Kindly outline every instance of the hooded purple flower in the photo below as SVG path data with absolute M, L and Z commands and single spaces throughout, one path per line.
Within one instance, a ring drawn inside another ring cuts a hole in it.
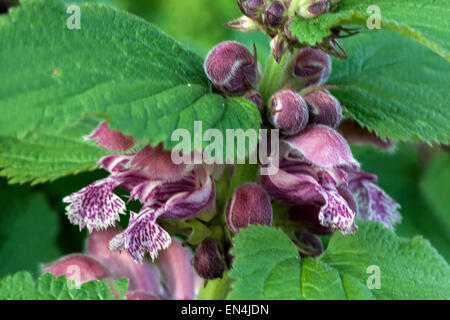
M 120 187 L 131 193 L 129 199 L 137 199 L 144 205 L 139 214 L 132 212 L 129 227 L 112 240 L 110 245 L 111 249 L 116 250 L 126 249 L 136 261 L 142 262 L 146 249 L 150 254 L 151 258 L 155 259 L 160 249 L 166 248 L 171 244 L 170 236 L 157 223 L 157 218 L 182 219 L 192 217 L 210 208 L 213 202 L 215 195 L 214 183 L 204 166 L 176 165 L 172 162 L 170 151 L 163 150 L 162 145 L 152 147 L 147 145 L 137 152 L 125 154 L 115 154 L 104 157 L 98 161 L 100 167 L 111 173 L 107 178 L 97 181 L 75 193 L 64 198 L 63 201 L 67 203 L 66 213 L 71 223 L 79 225 L 81 229 L 86 226 L 90 233 L 94 230 L 102 230 L 114 225 L 120 214 L 125 214 L 126 204 L 120 197 L 114 194 L 114 189 Z M 103 123 L 96 131 L 95 135 L 99 142 L 114 136 L 123 142 L 123 135 L 117 132 L 112 134 Z M 111 140 L 108 145 L 114 144 Z
M 354 223 L 356 213 L 339 192 L 338 187 L 346 183 L 347 175 L 343 167 L 348 166 L 357 166 L 344 140 L 338 139 L 334 142 L 337 149 L 333 154 L 327 152 L 328 148 L 326 147 L 327 139 L 322 140 L 323 145 L 316 141 L 310 141 L 306 144 L 318 144 L 323 152 L 310 152 L 309 147 L 303 148 L 302 137 L 295 137 L 301 142 L 296 148 L 290 142 L 281 147 L 279 171 L 273 175 L 261 175 L 261 182 L 266 191 L 274 198 L 285 203 L 295 206 L 308 208 L 308 214 L 316 216 L 307 219 L 317 219 L 322 227 L 338 229 L 344 234 L 354 233 L 357 229 Z M 308 131 L 305 136 L 310 140 L 323 138 L 322 132 L 316 135 L 311 135 Z M 301 150 L 306 150 L 305 154 L 298 152 Z M 330 133 L 326 137 L 335 135 Z M 317 163 L 324 164 L 318 167 Z M 342 142 L 346 145 L 338 145 Z

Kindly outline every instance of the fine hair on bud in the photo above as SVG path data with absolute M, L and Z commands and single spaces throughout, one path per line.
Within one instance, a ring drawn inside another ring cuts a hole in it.
M 303 97 L 307 104 L 308 105 L 310 120 L 311 123 L 323 124 L 333 128 L 337 128 L 342 120 L 342 108 L 338 100 L 326 90 L 319 90 L 308 93 Z
M 280 1 L 274 1 L 267 7 L 263 13 L 263 21 L 267 26 L 272 27 L 274 28 L 279 26 L 283 23 L 285 11 L 286 11 L 284 4 Z
M 272 209 L 270 199 L 266 191 L 258 185 L 253 183 L 247 183 L 236 188 L 232 197 L 229 201 L 226 212 L 226 222 L 228 227 L 232 232 L 237 233 L 240 228 L 245 228 L 249 225 L 272 225 Z
M 215 88 L 227 94 L 238 94 L 249 90 L 256 84 L 259 78 L 259 68 L 258 63 L 255 57 L 244 45 L 233 41 L 227 41 L 219 44 L 210 51 L 206 58 L 204 66 L 205 72 Z
M 198 245 L 195 252 L 193 259 L 193 266 L 198 275 L 204 279 L 211 280 L 222 277 L 225 270 L 225 263 L 223 258 L 218 244 L 216 240 L 211 238 L 207 238 Z
M 270 100 L 270 111 L 269 120 L 274 127 L 280 130 L 283 135 L 290 136 L 295 135 L 304 130 L 309 120 L 308 108 L 304 99 L 291 88 L 283 89 L 275 93 Z
M 331 72 L 331 62 L 329 56 L 325 53 L 318 49 L 309 47 L 300 50 L 294 58 L 295 58 L 293 69 L 293 74 L 300 83 L 300 87 L 305 87 L 313 85 L 320 85 L 326 82 Z

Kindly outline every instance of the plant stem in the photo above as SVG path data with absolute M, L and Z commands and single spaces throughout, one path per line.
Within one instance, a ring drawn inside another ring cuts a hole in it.
M 297 9 L 299 4 L 301 0 L 292 0 L 292 1 L 288 10 L 288 15 L 289 17 L 295 14 L 296 9 Z
M 228 277 L 228 272 L 225 272 L 222 278 L 217 279 L 208 281 L 205 287 L 203 284 L 198 295 L 198 300 L 224 300 L 227 296 L 230 289 L 231 281 Z

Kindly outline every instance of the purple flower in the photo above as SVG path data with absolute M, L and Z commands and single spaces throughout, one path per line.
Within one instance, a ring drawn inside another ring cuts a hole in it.
M 293 70 L 293 74 L 296 78 L 301 88 L 314 85 L 320 85 L 326 82 L 331 72 L 331 62 L 329 56 L 325 53 L 318 49 L 309 47 L 299 50 L 296 56 Z
M 301 1 L 300 5 L 297 11 L 303 18 L 308 19 L 314 18 L 322 14 L 327 12 L 329 8 L 329 4 L 327 0 L 303 0 L 305 1 Z
M 93 133 L 85 138 L 91 141 L 97 139 L 97 144 L 103 148 L 113 151 L 126 151 L 133 147 L 135 143 L 133 137 L 124 135 L 121 132 L 117 131 L 110 130 L 108 126 L 108 122 L 105 121 L 101 124 L 98 127 Z
M 306 133 L 304 137 L 296 137 L 303 142 L 295 144 L 290 143 L 281 147 L 281 156 L 278 173 L 271 175 L 261 175 L 261 183 L 270 196 L 278 200 L 291 205 L 307 209 L 307 214 L 312 216 L 305 220 L 317 220 L 323 227 L 340 230 L 344 234 L 354 233 L 357 229 L 354 223 L 356 213 L 339 192 L 338 188 L 347 182 L 347 174 L 344 168 L 357 166 L 349 149 L 345 149 L 343 143 L 348 148 L 344 140 L 337 139 L 338 143 L 334 134 L 327 131 L 325 136 L 332 136 L 331 140 L 323 139 L 322 125 L 317 136 L 311 135 L 311 131 Z M 345 152 L 336 151 L 332 154 L 327 152 L 332 149 L 326 145 L 331 142 L 336 147 L 344 148 Z M 312 141 L 317 138 L 323 143 Z M 319 150 L 313 149 L 316 144 Z M 291 219 L 296 220 L 294 215 Z M 328 130 L 333 130 L 323 126 Z
M 182 247 L 176 239 L 169 248 L 161 256 L 155 265 L 145 261 L 141 264 L 137 264 L 127 252 L 113 252 L 108 249 L 108 243 L 119 234 L 119 230 L 113 227 L 103 231 L 94 231 L 88 238 L 86 254 L 74 254 L 66 256 L 52 263 L 42 266 L 42 273 L 51 272 L 56 276 L 65 275 L 76 282 L 76 285 L 80 285 L 88 281 L 105 279 L 109 280 L 116 280 L 124 277 L 129 279 L 128 291 L 125 296 L 127 300 L 193 299 L 195 295 L 200 279 L 190 264 L 192 256 L 188 249 Z M 172 275 L 180 275 L 175 277 Z
M 342 109 L 340 104 L 337 99 L 333 96 L 326 90 L 317 90 L 304 95 L 304 99 L 308 105 L 311 121 L 313 123 L 321 124 L 326 125 L 332 128 L 336 128 L 342 120 Z
M 201 244 L 197 246 L 193 260 L 193 266 L 197 273 L 204 279 L 211 280 L 222 277 L 226 267 L 218 242 L 214 239 L 208 238 L 203 240 Z
M 254 19 L 258 18 L 261 13 L 263 7 L 265 6 L 266 0 L 237 0 L 237 2 L 238 6 L 242 13 L 250 18 Z
M 97 181 L 75 193 L 64 198 L 63 201 L 67 203 L 66 213 L 71 223 L 79 225 L 80 229 L 86 226 L 90 233 L 94 230 L 102 230 L 114 225 L 120 214 L 125 214 L 126 204 L 120 197 L 114 194 L 114 189 L 120 187 L 131 193 L 129 199 L 137 199 L 144 205 L 139 214 L 131 213 L 130 226 L 111 241 L 111 248 L 115 250 L 126 249 L 135 260 L 142 263 L 145 251 L 149 252 L 152 259 L 156 258 L 158 250 L 166 248 L 171 244 L 170 236 L 157 223 L 157 218 L 178 219 L 185 219 L 196 215 L 212 207 L 215 196 L 214 183 L 205 166 L 181 165 L 175 165 L 171 159 L 171 152 L 163 149 L 162 145 L 152 147 L 147 145 L 137 152 L 125 154 L 115 154 L 104 157 L 98 161 L 99 166 L 110 172 L 110 177 Z
M 269 26 L 272 27 L 277 27 L 281 25 L 283 21 L 285 12 L 285 8 L 284 4 L 280 1 L 274 1 L 265 9 L 262 16 L 263 18 L 263 22 Z

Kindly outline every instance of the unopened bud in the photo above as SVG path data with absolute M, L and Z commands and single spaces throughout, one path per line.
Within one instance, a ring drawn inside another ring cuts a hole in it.
M 320 85 L 326 82 L 330 74 L 331 70 L 331 62 L 329 56 L 325 53 L 320 50 L 309 47 L 300 50 L 295 58 L 295 62 L 294 66 L 293 73 L 296 78 L 301 81 L 301 86 L 304 87 L 312 85 Z
M 330 127 L 335 128 L 339 125 L 342 119 L 342 109 L 339 101 L 326 90 L 318 90 L 309 93 L 304 96 L 304 98 L 308 106 L 309 110 L 310 119 L 312 123 L 324 124 Z
M 309 118 L 307 105 L 303 98 L 292 89 L 283 89 L 273 95 L 270 101 L 270 121 L 275 128 L 280 129 L 280 132 L 285 135 L 290 136 L 294 135 L 302 131 L 308 123 Z
M 263 111 L 263 99 L 261 95 L 258 91 L 254 90 L 252 90 L 243 95 L 243 98 L 245 98 L 255 103 L 257 107 L 261 114 Z
M 287 50 L 288 44 L 286 38 L 282 35 L 280 34 L 275 37 L 272 40 L 270 44 L 271 48 L 272 54 L 276 62 L 279 63 L 286 52 Z
M 195 252 L 193 259 L 193 266 L 198 275 L 207 280 L 212 280 L 217 278 L 221 278 L 225 270 L 225 263 L 221 254 L 217 241 L 211 238 L 207 238 L 198 246 Z
M 321 255 L 323 251 L 323 246 L 321 240 L 317 236 L 310 233 L 306 231 L 300 231 L 295 233 L 295 238 L 294 240 L 300 252 L 301 257 L 311 256 L 312 257 L 317 257 Z
M 239 18 L 229 22 L 224 25 L 224 26 L 229 28 L 235 30 L 243 32 L 255 32 L 259 30 L 258 25 L 250 18 L 246 16 L 243 16 Z
M 250 89 L 258 80 L 258 63 L 256 59 L 246 47 L 239 43 L 231 41 L 227 41 L 221 43 L 212 49 L 207 56 L 204 66 L 207 76 L 216 88 L 224 92 L 234 94 L 244 92 Z
M 276 27 L 280 26 L 283 22 L 284 15 L 286 10 L 284 4 L 280 1 L 275 1 L 269 5 L 264 11 L 263 16 L 263 22 L 270 27 Z
M 288 219 L 301 225 L 305 228 L 310 232 L 314 234 L 321 235 L 330 235 L 333 231 L 331 228 L 322 226 L 320 223 L 319 218 L 320 207 L 312 205 L 303 205 L 301 206 L 296 206 L 290 208 L 287 214 Z
M 327 0 L 302 0 L 299 5 L 297 11 L 303 18 L 308 19 L 314 18 L 327 12 L 329 8 L 329 4 Z
M 246 183 L 237 188 L 236 189 L 232 197 L 228 203 L 226 214 L 226 220 L 228 228 L 236 234 L 240 228 L 245 228 L 249 225 L 271 225 L 272 221 L 272 209 L 269 196 L 263 188 L 253 183 Z
M 239 8 L 243 14 L 250 18 L 255 19 L 259 17 L 262 11 L 264 6 L 265 6 L 266 0 L 237 0 L 237 3 Z
M 298 37 L 294 36 L 290 30 L 290 26 L 292 22 L 296 17 L 296 15 L 294 15 L 290 17 L 289 18 L 284 25 L 284 32 L 286 36 L 289 40 L 296 41 L 298 40 Z

